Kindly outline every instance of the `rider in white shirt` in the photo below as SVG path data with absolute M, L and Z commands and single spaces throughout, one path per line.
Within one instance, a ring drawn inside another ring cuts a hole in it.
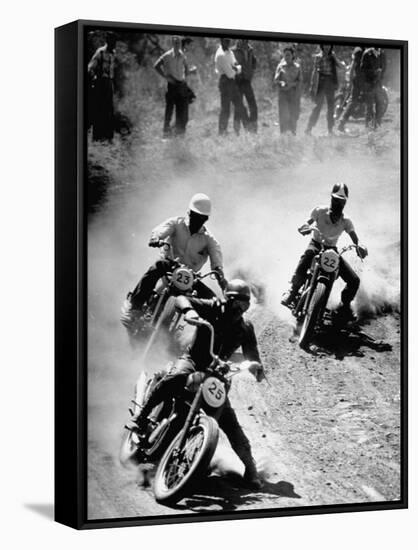
M 312 239 L 307 248 L 301 257 L 291 280 L 291 288 L 284 295 L 281 303 L 288 307 L 292 306 L 299 290 L 305 281 L 308 270 L 314 257 L 320 250 L 322 241 L 325 246 L 336 248 L 338 240 L 343 232 L 347 232 L 354 244 L 358 246 L 357 253 L 362 258 L 367 257 L 367 248 L 359 244 L 359 240 L 351 220 L 344 216 L 343 212 L 348 196 L 348 187 L 342 183 L 338 183 L 333 186 L 330 206 L 321 206 L 314 208 L 308 220 L 298 230 L 303 236 L 313 232 Z M 340 258 L 339 274 L 346 284 L 341 294 L 341 303 L 337 312 L 348 319 L 354 317 L 351 308 L 351 303 L 355 296 L 360 284 L 360 279 L 343 257 Z

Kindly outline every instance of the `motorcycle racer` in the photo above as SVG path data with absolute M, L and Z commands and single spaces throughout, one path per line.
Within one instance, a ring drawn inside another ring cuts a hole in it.
M 176 297 L 176 308 L 188 318 L 194 319 L 200 317 L 210 322 L 214 329 L 214 352 L 223 360 L 228 360 L 236 350 L 241 347 L 245 359 L 256 362 L 256 377 L 258 382 L 264 378 L 264 371 L 262 367 L 253 324 L 242 317 L 250 305 L 250 289 L 247 283 L 239 279 L 233 279 L 226 285 L 225 300 L 193 298 L 182 296 Z M 126 428 L 140 433 L 146 423 L 146 419 L 154 407 L 171 396 L 181 394 L 189 375 L 196 371 L 203 371 L 208 368 L 212 361 L 208 330 L 204 327 L 198 327 L 193 341 L 184 355 L 180 357 L 174 367 L 154 388 L 139 414 L 133 416 L 127 424 Z M 233 449 L 245 466 L 244 480 L 253 488 L 260 488 L 261 484 L 251 450 L 250 443 L 238 421 L 235 411 L 227 399 L 218 422 L 220 427 L 225 433 Z
M 165 247 L 162 253 L 163 257 L 150 267 L 127 298 L 122 309 L 121 321 L 128 329 L 135 321 L 141 310 L 142 305 L 148 300 L 158 280 L 169 271 L 175 258 L 195 271 L 199 271 L 209 258 L 211 265 L 211 269 L 217 271 L 220 287 L 225 289 L 226 283 L 223 270 L 223 261 L 221 248 L 217 240 L 204 225 L 211 213 L 211 199 L 203 193 L 197 193 L 191 198 L 186 216 L 173 217 L 166 220 L 152 230 L 148 246 L 158 248 L 163 240 L 170 246 Z M 197 294 L 204 298 L 213 298 L 215 293 L 199 280 L 196 285 Z
M 363 259 L 368 255 L 367 248 L 360 244 L 351 219 L 344 216 L 343 211 L 348 198 L 348 186 L 343 183 L 336 183 L 332 189 L 330 206 L 319 206 L 313 209 L 309 219 L 298 230 L 303 236 L 313 232 L 312 240 L 301 257 L 291 280 L 291 287 L 283 296 L 281 303 L 287 307 L 291 307 L 294 302 L 299 290 L 304 283 L 309 268 L 315 255 L 319 252 L 322 240 L 327 247 L 336 248 L 338 239 L 344 231 L 348 233 L 354 244 L 358 246 L 357 253 Z M 346 284 L 341 294 L 341 302 L 337 310 L 337 315 L 347 321 L 356 319 L 351 308 L 351 303 L 355 296 L 360 284 L 360 279 L 345 259 L 340 258 L 339 275 Z

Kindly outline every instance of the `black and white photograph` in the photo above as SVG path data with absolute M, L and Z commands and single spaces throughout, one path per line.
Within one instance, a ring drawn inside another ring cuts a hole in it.
M 84 26 L 85 178 L 87 301 L 86 475 L 87 521 L 185 517 L 240 517 L 244 513 L 291 513 L 303 508 L 307 514 L 321 507 L 394 507 L 403 503 L 402 396 L 404 390 L 402 283 L 403 259 L 402 198 L 405 191 L 402 114 L 406 99 L 402 75 L 404 47 L 397 41 L 280 34 L 275 37 L 254 32 L 194 29 L 172 29 L 109 25 Z

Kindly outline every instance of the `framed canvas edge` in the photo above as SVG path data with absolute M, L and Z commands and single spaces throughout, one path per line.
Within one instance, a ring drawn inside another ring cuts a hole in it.
M 408 507 L 408 316 L 408 41 L 373 38 L 349 37 L 246 30 L 235 30 L 136 23 L 109 22 L 90 20 L 78 20 L 57 28 L 56 32 L 70 25 L 77 26 L 77 114 L 76 119 L 77 131 L 74 146 L 77 156 L 77 230 L 77 293 L 76 314 L 77 354 L 76 381 L 77 393 L 74 397 L 77 420 L 75 437 L 77 452 L 76 471 L 77 483 L 75 488 L 76 492 L 77 510 L 71 513 L 71 518 L 55 517 L 56 521 L 80 529 L 186 523 L 214 521 L 357 512 L 384 510 L 404 509 Z M 395 501 L 326 505 L 241 511 L 235 511 L 231 513 L 218 512 L 179 514 L 172 515 L 101 519 L 88 519 L 87 514 L 87 446 L 87 264 L 87 214 L 84 206 L 87 189 L 87 142 L 85 129 L 86 90 L 84 84 L 85 34 L 90 28 L 143 29 L 163 34 L 176 33 L 192 33 L 196 35 L 215 36 L 228 35 L 234 37 L 242 36 L 281 41 L 285 38 L 296 39 L 300 42 L 328 42 L 332 40 L 339 44 L 351 44 L 357 41 L 400 49 L 401 59 L 401 164 L 401 306 L 401 393 L 402 397 L 401 414 L 401 482 L 401 498 Z M 56 402 L 55 419 L 63 419 L 61 404 Z M 60 364 L 55 364 L 56 385 L 59 385 Z M 56 319 L 56 333 L 60 331 L 61 316 Z M 56 181 L 56 194 L 60 184 Z M 72 427 L 67 423 L 70 432 Z

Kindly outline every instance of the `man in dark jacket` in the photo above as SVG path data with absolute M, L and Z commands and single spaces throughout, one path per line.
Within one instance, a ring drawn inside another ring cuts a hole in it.
M 333 134 L 334 118 L 335 92 L 338 86 L 337 67 L 346 68 L 345 64 L 337 59 L 334 50 L 333 45 L 321 45 L 319 53 L 314 56 L 314 65 L 311 80 L 311 86 L 310 90 L 311 96 L 315 103 L 314 107 L 309 118 L 307 127 L 305 133 L 310 135 L 318 120 L 325 98 L 327 102 L 327 125 L 329 134 Z
M 361 60 L 365 47 L 358 46 L 354 48 L 352 55 L 352 60 L 348 77 L 350 94 L 346 105 L 340 119 L 338 126 L 338 130 L 343 132 L 347 121 L 356 108 L 360 100 L 361 95 L 363 91 L 363 76 L 360 69 Z
M 256 380 L 261 381 L 264 377 L 253 325 L 242 317 L 250 304 L 250 290 L 248 285 L 240 279 L 234 279 L 229 282 L 225 291 L 226 302 L 215 299 L 209 300 L 179 296 L 176 300 L 176 307 L 185 315 L 186 321 L 188 317 L 194 319 L 200 317 L 210 322 L 214 329 L 214 353 L 223 360 L 227 360 L 237 349 L 241 347 L 245 359 L 257 362 L 259 366 Z M 177 362 L 173 370 L 168 373 L 155 387 L 139 414 L 131 418 L 126 427 L 131 430 L 140 432 L 153 408 L 160 403 L 175 395 L 181 395 L 189 375 L 197 370 L 204 371 L 210 366 L 212 359 L 210 352 L 210 334 L 207 328 L 201 326 L 197 328 L 194 340 L 186 352 Z M 227 399 L 218 422 L 220 427 L 226 434 L 232 447 L 245 466 L 244 478 L 248 484 L 255 488 L 260 488 L 261 484 L 251 450 L 250 444 L 238 421 L 235 412 Z
M 88 64 L 88 73 L 91 80 L 93 90 L 91 106 L 92 108 L 91 118 L 93 127 L 93 141 L 112 141 L 114 133 L 114 107 L 113 103 L 114 87 L 115 59 L 115 53 L 116 39 L 112 32 L 106 33 L 106 41 L 105 45 L 97 49 L 93 56 Z
M 237 62 L 241 67 L 241 71 L 236 76 L 235 80 L 242 99 L 245 97 L 248 107 L 248 112 L 244 105 L 241 113 L 243 126 L 249 131 L 253 132 L 257 132 L 257 124 L 258 114 L 257 105 L 252 85 L 252 80 L 257 63 L 253 49 L 248 40 L 240 39 L 237 43 L 233 50 Z M 239 111 L 235 110 L 235 118 L 239 117 Z
M 366 105 L 366 118 L 365 123 L 367 127 L 374 129 L 381 125 L 384 108 L 384 101 L 382 97 L 382 81 L 386 67 L 386 61 L 384 51 L 380 48 L 367 48 L 362 55 L 360 66 L 360 70 L 364 83 L 364 89 Z

